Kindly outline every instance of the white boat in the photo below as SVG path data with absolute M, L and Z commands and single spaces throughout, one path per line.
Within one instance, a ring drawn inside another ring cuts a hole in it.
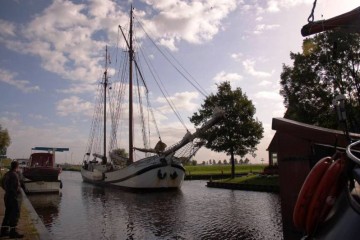
M 59 192 L 62 187 L 62 183 L 59 177 L 61 172 L 61 168 L 55 164 L 55 151 L 61 152 L 70 150 L 67 148 L 37 147 L 35 147 L 31 150 L 42 151 L 47 151 L 45 152 L 40 152 L 32 153 L 28 162 L 26 166 L 22 168 L 22 181 L 24 189 L 26 193 L 54 193 Z
M 111 100 L 107 101 L 111 93 L 108 93 L 110 83 L 108 81 L 108 61 L 109 59 L 107 47 L 105 58 L 105 68 L 98 97 L 97 107 L 95 110 L 87 150 L 81 170 L 82 177 L 84 182 L 100 185 L 106 185 L 135 190 L 159 190 L 176 189 L 180 188 L 184 180 L 185 172 L 182 162 L 187 161 L 192 157 L 203 144 L 198 138 L 201 133 L 220 121 L 223 116 L 223 112 L 219 110 L 215 110 L 212 118 L 192 134 L 188 131 L 185 131 L 185 136 L 178 142 L 167 148 L 161 139 L 155 120 L 153 121 L 157 130 L 160 140 L 153 149 L 149 148 L 149 136 L 145 135 L 148 131 L 143 125 L 142 131 L 144 143 L 144 148 L 134 147 L 133 94 L 133 81 L 133 66 L 136 71 L 134 75 L 138 78 L 137 84 L 139 84 L 139 78 L 143 85 L 135 94 L 148 93 L 143 74 L 140 70 L 133 46 L 133 12 L 131 9 L 130 16 L 129 38 L 125 37 L 123 29 L 119 26 L 126 43 L 128 50 L 122 52 L 127 54 L 128 80 L 126 85 L 122 79 L 118 85 L 124 84 L 118 88 L 124 93 L 125 84 L 129 89 L 128 93 L 129 103 L 129 115 L 128 148 L 129 156 L 122 156 L 115 153 L 114 149 L 118 148 L 116 139 L 118 122 L 120 114 L 115 110 L 122 109 L 121 105 L 112 106 L 108 107 L 110 112 L 112 128 L 111 129 L 110 151 L 107 153 L 107 132 L 106 128 L 107 116 L 106 106 Z M 122 94 L 117 94 L 114 102 L 120 104 L 121 100 L 126 99 Z M 134 151 L 140 154 L 144 154 L 144 158 L 137 161 L 134 160 Z M 142 123 L 144 123 L 143 109 L 141 105 L 139 112 L 142 118 Z M 99 141 L 94 140 L 96 136 L 101 136 L 103 140 Z M 153 116 L 152 110 L 148 115 Z M 97 150 L 102 149 L 101 155 Z M 111 84 L 115 88 L 117 84 Z M 125 76 L 123 73 L 118 75 Z M 172 110 L 176 107 L 171 106 Z

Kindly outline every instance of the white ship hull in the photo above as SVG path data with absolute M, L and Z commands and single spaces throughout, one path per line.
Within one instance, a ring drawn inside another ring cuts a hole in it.
M 59 192 L 62 187 L 62 184 L 60 180 L 56 181 L 50 181 L 52 182 L 44 181 L 33 181 L 25 179 L 23 183 L 24 183 L 25 192 L 28 193 L 55 193 Z
M 185 174 L 185 170 L 180 162 L 174 161 L 171 157 L 163 158 L 156 156 L 140 160 L 124 168 L 118 169 L 108 169 L 109 166 L 98 164 L 89 164 L 87 168 L 82 167 L 81 172 L 83 181 L 99 185 L 107 185 L 130 189 L 137 190 L 163 190 L 180 188 L 184 180 Z

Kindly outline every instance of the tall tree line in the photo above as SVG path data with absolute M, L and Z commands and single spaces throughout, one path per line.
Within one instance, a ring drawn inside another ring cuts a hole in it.
M 331 128 L 340 129 L 341 127 L 337 119 L 332 102 L 335 97 L 341 94 L 345 95 L 347 115 L 350 131 L 356 132 L 360 132 L 360 78 L 359 74 L 360 60 L 360 35 L 356 33 L 346 33 L 338 31 L 331 31 L 319 34 L 312 38 L 308 38 L 304 39 L 302 53 L 290 53 L 290 57 L 293 62 L 293 66 L 283 65 L 283 70 L 281 74 L 281 88 L 280 93 L 284 98 L 284 103 L 287 110 L 284 117 L 290 119 L 310 124 Z

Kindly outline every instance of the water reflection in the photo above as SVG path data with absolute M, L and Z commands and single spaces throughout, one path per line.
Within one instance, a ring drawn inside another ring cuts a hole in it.
M 37 199 L 29 199 L 34 203 L 34 207 L 38 212 L 55 239 L 200 239 L 282 239 L 280 207 L 279 197 L 275 194 L 214 189 L 206 188 L 204 181 L 195 181 L 185 182 L 180 191 L 152 193 L 145 193 L 141 194 L 122 191 L 118 189 L 97 187 L 83 182 L 79 173 L 63 172 L 62 177 L 64 185 L 59 201 L 57 214 L 49 210 L 40 211 L 35 202 L 41 201 Z
M 143 239 L 149 236 L 160 237 L 174 237 L 181 240 L 181 220 L 185 218 L 184 209 L 183 193 L 180 191 L 153 193 L 145 193 L 141 194 L 121 191 L 117 189 L 96 187 L 83 183 L 82 186 L 83 205 L 90 219 L 98 219 L 97 229 L 102 233 L 101 238 L 106 239 Z M 91 236 L 98 233 L 91 232 Z
M 51 193 L 47 194 L 36 194 L 28 195 L 28 198 L 31 202 L 33 206 L 36 210 L 38 214 L 42 216 L 42 220 L 45 225 L 45 226 L 50 227 L 54 221 L 54 220 L 58 218 L 59 211 L 59 207 L 61 200 L 62 193 Z

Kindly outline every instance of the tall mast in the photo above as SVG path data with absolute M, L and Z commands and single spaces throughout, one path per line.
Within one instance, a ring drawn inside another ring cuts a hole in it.
M 133 9 L 131 4 L 130 17 L 130 29 L 129 33 L 130 37 L 129 42 L 129 162 L 127 163 L 132 163 L 133 161 L 133 78 L 133 53 L 134 55 L 133 46 L 133 31 L 132 27 L 133 21 Z
M 106 150 L 106 97 L 108 81 L 107 72 L 108 56 L 107 47 L 106 45 L 105 63 L 104 80 L 104 100 L 103 98 L 104 104 L 104 110 L 103 114 L 104 120 L 103 119 L 104 126 L 104 130 L 103 149 L 104 151 L 102 160 L 102 164 L 106 164 L 107 163 Z

